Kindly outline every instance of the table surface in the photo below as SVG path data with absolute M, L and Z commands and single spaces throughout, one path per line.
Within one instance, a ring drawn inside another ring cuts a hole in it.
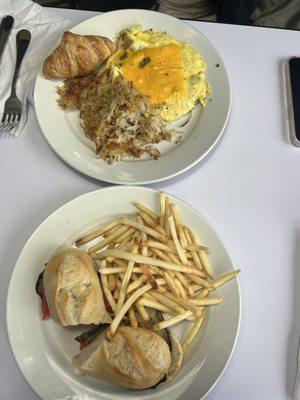
M 220 53 L 228 70 L 233 96 L 231 116 L 224 137 L 211 155 L 190 171 L 175 179 L 151 186 L 178 196 L 201 212 L 214 225 L 242 273 L 240 277 L 242 298 L 242 316 L 240 333 L 232 359 L 220 381 L 206 398 L 211 400 L 226 399 L 237 400 L 268 399 L 273 400 L 290 398 L 296 366 L 296 357 L 300 328 L 300 206 L 300 190 L 296 184 L 300 168 L 300 150 L 292 146 L 287 138 L 283 98 L 282 65 L 285 59 L 300 52 L 300 32 L 200 22 L 189 22 L 206 35 Z M 47 216 L 64 203 L 83 193 L 97 189 L 107 185 L 82 175 L 69 167 L 53 153 L 40 132 L 33 108 L 29 108 L 28 124 L 19 138 L 10 140 L 1 139 L 0 153 L 1 211 L 0 238 L 1 274 L 0 285 L 0 309 L 1 313 L 0 332 L 0 400 L 15 399 L 29 400 L 37 398 L 24 380 L 15 363 L 9 348 L 5 326 L 5 313 L 6 293 L 10 275 L 17 257 L 30 234 Z M 54 10 L 77 23 L 96 14 L 91 12 L 64 10 Z

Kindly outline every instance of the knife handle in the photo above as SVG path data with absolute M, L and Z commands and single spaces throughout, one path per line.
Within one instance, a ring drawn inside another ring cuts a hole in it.
M 0 27 L 0 62 L 1 64 L 2 55 L 8 38 L 11 30 L 13 26 L 14 22 L 14 18 L 11 16 L 7 16 L 2 19 Z

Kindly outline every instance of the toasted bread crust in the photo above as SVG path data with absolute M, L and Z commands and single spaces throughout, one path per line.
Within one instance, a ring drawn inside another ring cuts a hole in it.
M 51 316 L 59 323 L 65 326 L 83 324 L 93 324 L 111 322 L 111 319 L 106 310 L 104 304 L 102 291 L 97 274 L 94 263 L 90 256 L 80 250 L 70 248 L 55 255 L 48 263 L 44 272 L 43 281 L 45 293 Z
M 141 328 L 134 329 L 130 327 L 120 326 L 117 330 L 111 341 L 109 341 L 105 338 L 97 348 L 92 350 L 92 352 L 87 359 L 80 361 L 80 354 L 73 359 L 74 364 L 77 364 L 80 372 L 89 374 L 126 388 L 133 389 L 144 389 L 152 387 L 160 381 L 168 371 L 170 367 L 171 359 L 169 348 L 165 341 L 158 335 L 151 331 Z

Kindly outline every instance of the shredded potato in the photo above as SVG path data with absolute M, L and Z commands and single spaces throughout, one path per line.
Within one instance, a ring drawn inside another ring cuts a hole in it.
M 65 81 L 64 86 L 58 88 L 59 99 L 58 103 L 62 109 L 79 109 L 83 131 L 87 137 L 94 141 L 97 155 L 110 164 L 125 158 L 139 158 L 144 155 L 157 160 L 161 153 L 154 146 L 162 141 L 170 141 L 174 132 L 170 130 L 160 114 L 160 109 L 151 105 L 148 97 L 139 93 L 120 73 L 116 78 L 113 69 L 106 69 L 104 72 L 81 78 L 75 78 Z

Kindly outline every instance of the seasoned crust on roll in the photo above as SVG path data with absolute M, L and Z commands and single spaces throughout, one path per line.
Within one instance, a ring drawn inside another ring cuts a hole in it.
M 169 370 L 171 361 L 170 351 L 166 342 L 158 335 L 152 331 L 141 328 L 134 329 L 130 327 L 123 326 L 119 326 L 111 340 L 100 338 L 96 339 L 93 343 L 81 351 L 81 353 L 73 358 L 73 364 L 78 367 L 79 372 L 95 376 L 106 380 L 120 386 L 131 389 L 144 389 L 152 387 L 160 381 Z
M 90 256 L 84 252 L 76 249 L 67 249 L 54 256 L 47 264 L 43 277 L 43 281 L 45 293 L 51 316 L 62 325 L 67 326 L 82 324 L 94 324 L 111 322 L 111 319 L 105 308 L 102 291 L 95 267 L 94 262 Z

